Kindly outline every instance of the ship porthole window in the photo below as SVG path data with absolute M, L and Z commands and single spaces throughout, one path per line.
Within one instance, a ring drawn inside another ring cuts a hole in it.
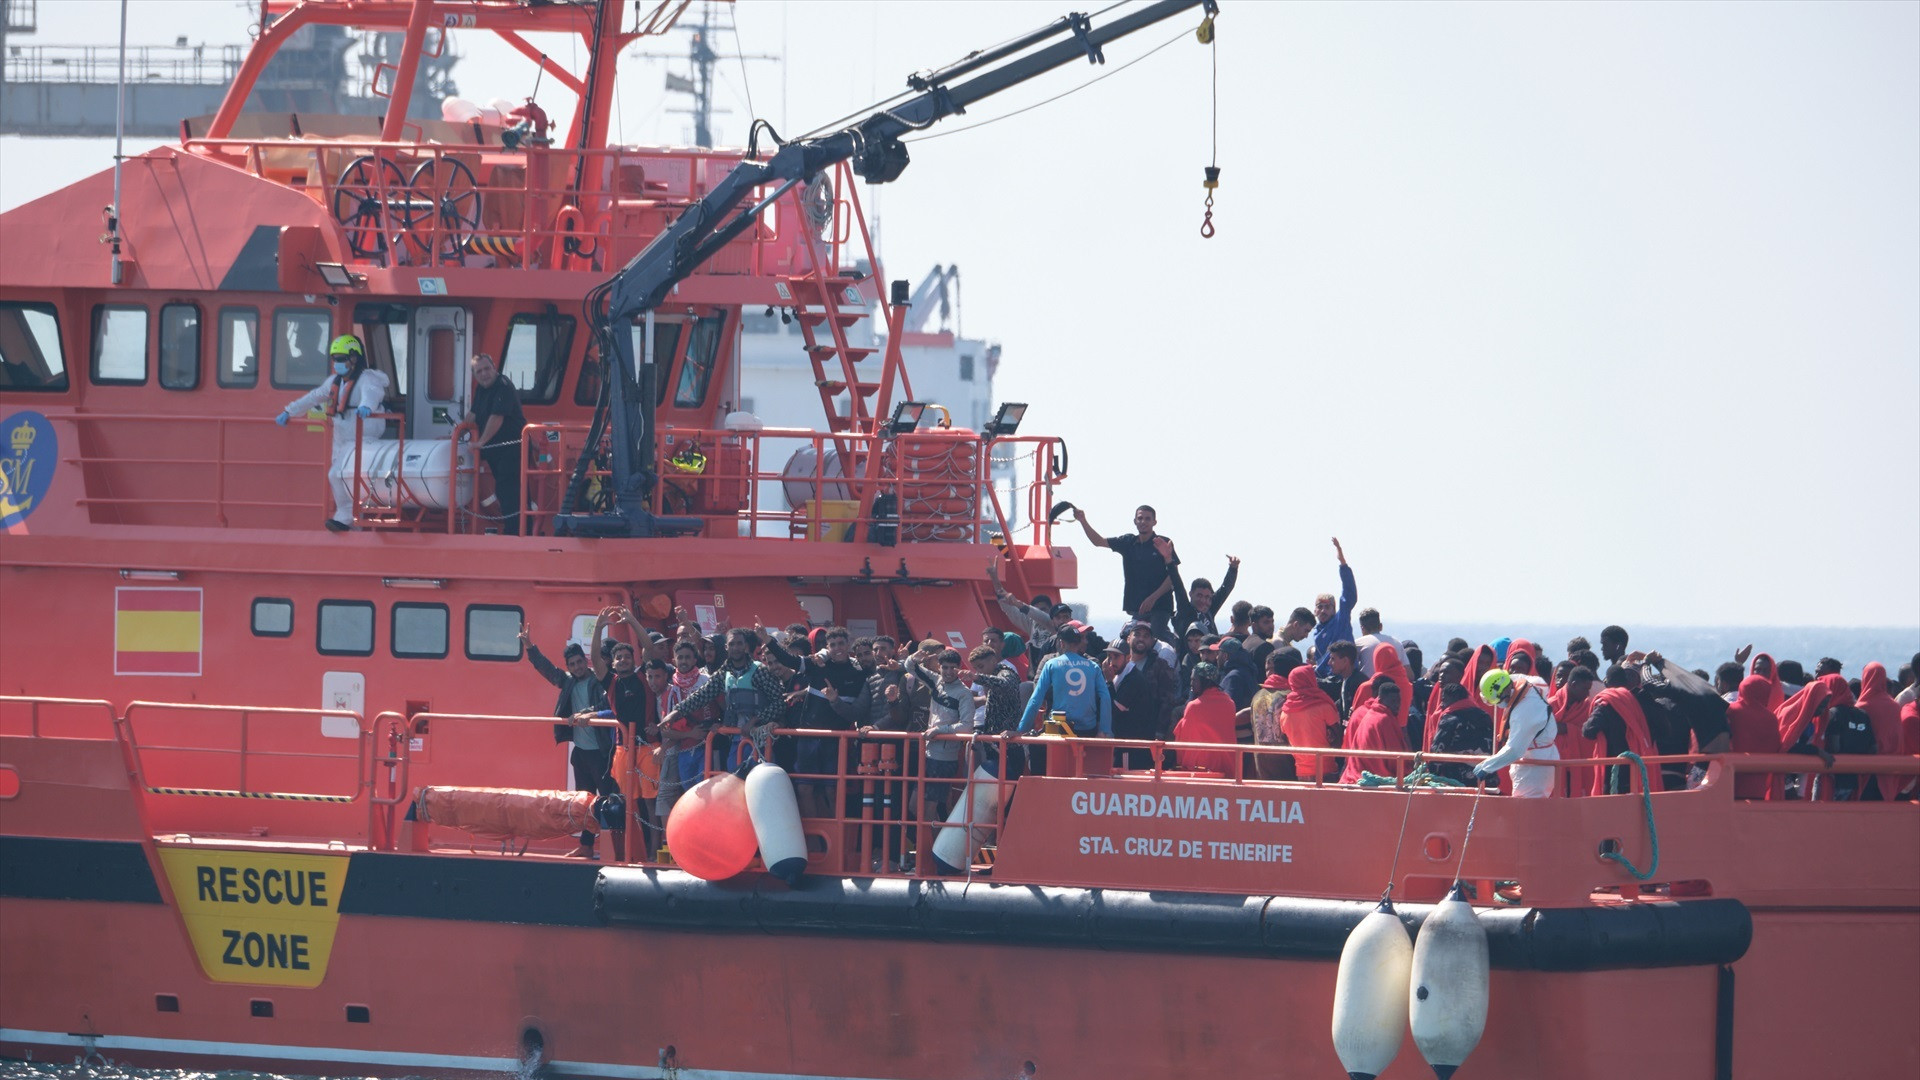
M 149 312 L 143 305 L 99 305 L 94 308 L 92 354 L 92 377 L 95 384 L 144 385 L 147 380 L 147 357 Z
M 324 655 L 370 656 L 373 652 L 374 638 L 375 605 L 366 601 L 322 600 L 319 605 L 317 643 L 318 651 Z
M 252 604 L 251 626 L 253 635 L 267 637 L 290 637 L 293 631 L 294 605 L 291 600 L 280 598 L 255 598 Z
M 190 390 L 198 387 L 200 378 L 201 329 L 199 307 L 190 303 L 169 303 L 161 307 L 159 331 L 159 380 L 162 387 L 177 390 Z
M 394 657 L 440 659 L 448 656 L 449 610 L 445 604 L 422 603 L 395 603 L 391 611 L 390 648 Z
M 518 636 L 523 620 L 523 610 L 517 606 L 476 604 L 466 608 L 466 628 L 465 655 L 469 660 L 518 661 L 522 656 Z

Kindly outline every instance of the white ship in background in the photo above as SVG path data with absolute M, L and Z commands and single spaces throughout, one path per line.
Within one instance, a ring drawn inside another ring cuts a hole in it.
M 945 409 L 953 426 L 978 431 L 993 420 L 998 408 L 993 385 L 1003 350 L 996 341 L 962 335 L 957 311 L 960 297 L 960 268 L 935 265 L 920 281 L 912 295 L 901 351 L 915 400 Z M 782 309 L 743 312 L 739 350 L 741 374 L 736 408 L 753 416 L 764 428 L 807 428 L 818 411 L 813 369 L 807 358 L 801 327 Z M 1025 522 L 1025 502 L 1014 489 L 1012 459 L 996 456 L 991 473 L 1011 528 Z M 879 354 L 885 347 L 885 321 L 876 302 L 869 302 L 869 316 L 849 329 L 850 344 Z M 802 509 L 770 482 L 758 495 L 762 505 Z M 809 456 L 796 468 L 811 473 Z M 802 449 L 802 440 L 795 440 L 794 451 Z

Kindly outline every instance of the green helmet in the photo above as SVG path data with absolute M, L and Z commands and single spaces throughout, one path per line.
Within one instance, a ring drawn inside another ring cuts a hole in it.
M 1497 668 L 1484 673 L 1479 684 L 1479 693 L 1483 702 L 1489 705 L 1497 705 L 1505 696 L 1513 684 L 1513 678 L 1506 670 Z
M 329 354 L 333 357 L 345 357 L 354 362 L 358 362 L 364 359 L 364 349 L 359 339 L 354 334 L 344 334 L 335 338 L 330 345 Z

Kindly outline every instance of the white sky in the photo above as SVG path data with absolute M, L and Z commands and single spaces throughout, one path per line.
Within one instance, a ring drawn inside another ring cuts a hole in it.
M 1228 552 L 1244 557 L 1241 595 L 1285 610 L 1334 585 L 1329 534 L 1344 540 L 1366 599 L 1399 620 L 1914 626 L 1920 619 L 1920 4 L 1225 4 L 1219 24 L 1220 236 L 1200 240 L 1201 167 L 1208 162 L 1208 53 L 1189 37 L 1094 88 L 1005 122 L 912 146 L 914 165 L 877 200 L 890 276 L 917 278 L 937 261 L 962 267 L 965 331 L 1005 343 L 999 396 L 1034 403 L 1027 425 L 1068 438 L 1075 472 L 1061 490 L 1109 533 L 1125 531 L 1134 504 L 1149 501 L 1195 571 L 1217 576 Z M 790 135 L 901 89 L 904 77 L 1049 21 L 1074 6 L 1061 0 L 892 4 L 743 0 L 737 12 L 743 51 L 788 57 L 748 66 L 754 104 Z M 133 0 L 132 42 L 241 39 L 246 15 L 234 0 Z M 21 161 L 22 140 L 0 140 L 0 205 L 10 206 L 107 164 L 91 141 Z M 682 142 L 691 128 L 659 91 L 663 62 L 629 60 L 616 125 L 629 142 Z M 1195 23 L 1188 17 L 1109 47 L 1107 69 L 1078 66 L 984 104 L 939 131 L 997 116 L 1120 65 Z M 467 35 L 457 79 L 466 97 L 518 99 L 531 87 L 531 65 Z M 111 42 L 115 5 L 107 0 L 42 0 L 38 42 Z M 1102 611 L 1118 604 L 1119 561 L 1081 543 L 1083 596 Z M 747 112 L 738 63 L 722 65 L 721 141 L 740 142 Z

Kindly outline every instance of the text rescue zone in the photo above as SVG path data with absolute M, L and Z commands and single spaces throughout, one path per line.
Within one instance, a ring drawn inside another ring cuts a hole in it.
M 197 900 L 208 903 L 289 905 L 322 908 L 328 907 L 325 871 L 250 867 L 245 868 L 196 866 Z M 220 961 L 226 965 L 310 970 L 309 941 L 307 934 L 244 932 L 223 928 L 220 932 L 225 942 Z

